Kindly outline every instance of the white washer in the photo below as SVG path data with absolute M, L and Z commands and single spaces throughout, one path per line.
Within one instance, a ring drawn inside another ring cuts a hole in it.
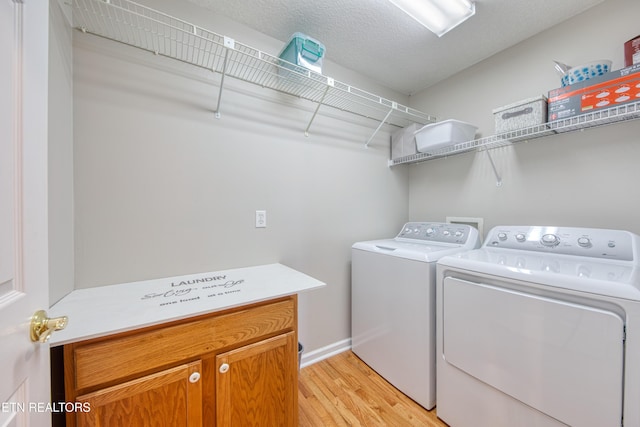
M 467 225 L 436 223 L 412 222 L 405 225 L 396 238 L 355 243 L 352 248 L 352 350 L 367 364 L 398 389 L 424 407 L 431 410 L 435 404 L 435 282 L 436 262 L 440 257 L 479 247 L 478 231 Z
M 452 427 L 574 426 L 579 427 L 640 426 L 640 306 L 639 253 L 640 237 L 626 231 L 559 227 L 503 226 L 491 230 L 482 248 L 439 260 L 437 268 L 437 338 L 438 416 Z

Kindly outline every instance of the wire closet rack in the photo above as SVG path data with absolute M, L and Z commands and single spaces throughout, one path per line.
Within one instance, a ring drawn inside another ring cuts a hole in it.
M 222 74 L 215 113 L 219 117 L 225 77 L 231 77 L 311 101 L 317 105 L 305 131 L 306 136 L 321 106 L 328 106 L 380 122 L 366 144 L 367 146 L 384 124 L 405 127 L 413 123 L 426 124 L 435 122 L 435 117 L 322 75 L 203 28 L 128 0 L 73 0 L 73 26 L 81 31 L 96 35 Z
M 389 167 L 402 164 L 417 163 L 472 151 L 482 151 L 497 148 L 515 143 L 553 135 L 560 133 L 576 131 L 598 126 L 605 125 L 627 120 L 640 119 L 640 101 L 624 104 L 571 117 L 494 135 L 461 143 L 428 153 L 418 153 L 396 159 L 389 160 Z

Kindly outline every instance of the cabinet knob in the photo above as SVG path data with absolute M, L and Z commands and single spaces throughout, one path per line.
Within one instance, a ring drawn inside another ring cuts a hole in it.
M 224 363 L 220 365 L 219 370 L 220 373 L 226 373 L 229 369 L 229 365 L 226 363 Z
M 196 383 L 199 381 L 200 377 L 200 373 L 198 372 L 193 372 L 189 377 L 190 384 L 191 383 Z

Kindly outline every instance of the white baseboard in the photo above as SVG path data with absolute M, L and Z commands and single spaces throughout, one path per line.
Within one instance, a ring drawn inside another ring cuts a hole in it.
M 304 351 L 301 359 L 300 368 L 303 368 L 340 353 L 351 349 L 351 339 L 349 338 L 312 351 L 308 352 Z

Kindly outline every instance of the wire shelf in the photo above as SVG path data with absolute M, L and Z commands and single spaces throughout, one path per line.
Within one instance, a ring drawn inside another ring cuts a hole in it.
M 640 101 L 591 112 L 566 119 L 559 120 L 486 137 L 462 143 L 436 150 L 432 153 L 419 153 L 388 161 L 390 166 L 412 163 L 417 163 L 467 152 L 488 150 L 512 144 L 517 142 L 530 140 L 560 133 L 569 132 L 605 125 L 626 120 L 640 119 Z
M 311 101 L 317 104 L 329 106 L 344 111 L 399 127 L 405 127 L 413 123 L 425 124 L 434 122 L 435 118 L 429 115 L 314 72 L 200 27 L 128 0 L 73 0 L 73 26 L 83 31 L 213 71 L 223 74 L 218 102 L 218 111 L 225 75 Z

